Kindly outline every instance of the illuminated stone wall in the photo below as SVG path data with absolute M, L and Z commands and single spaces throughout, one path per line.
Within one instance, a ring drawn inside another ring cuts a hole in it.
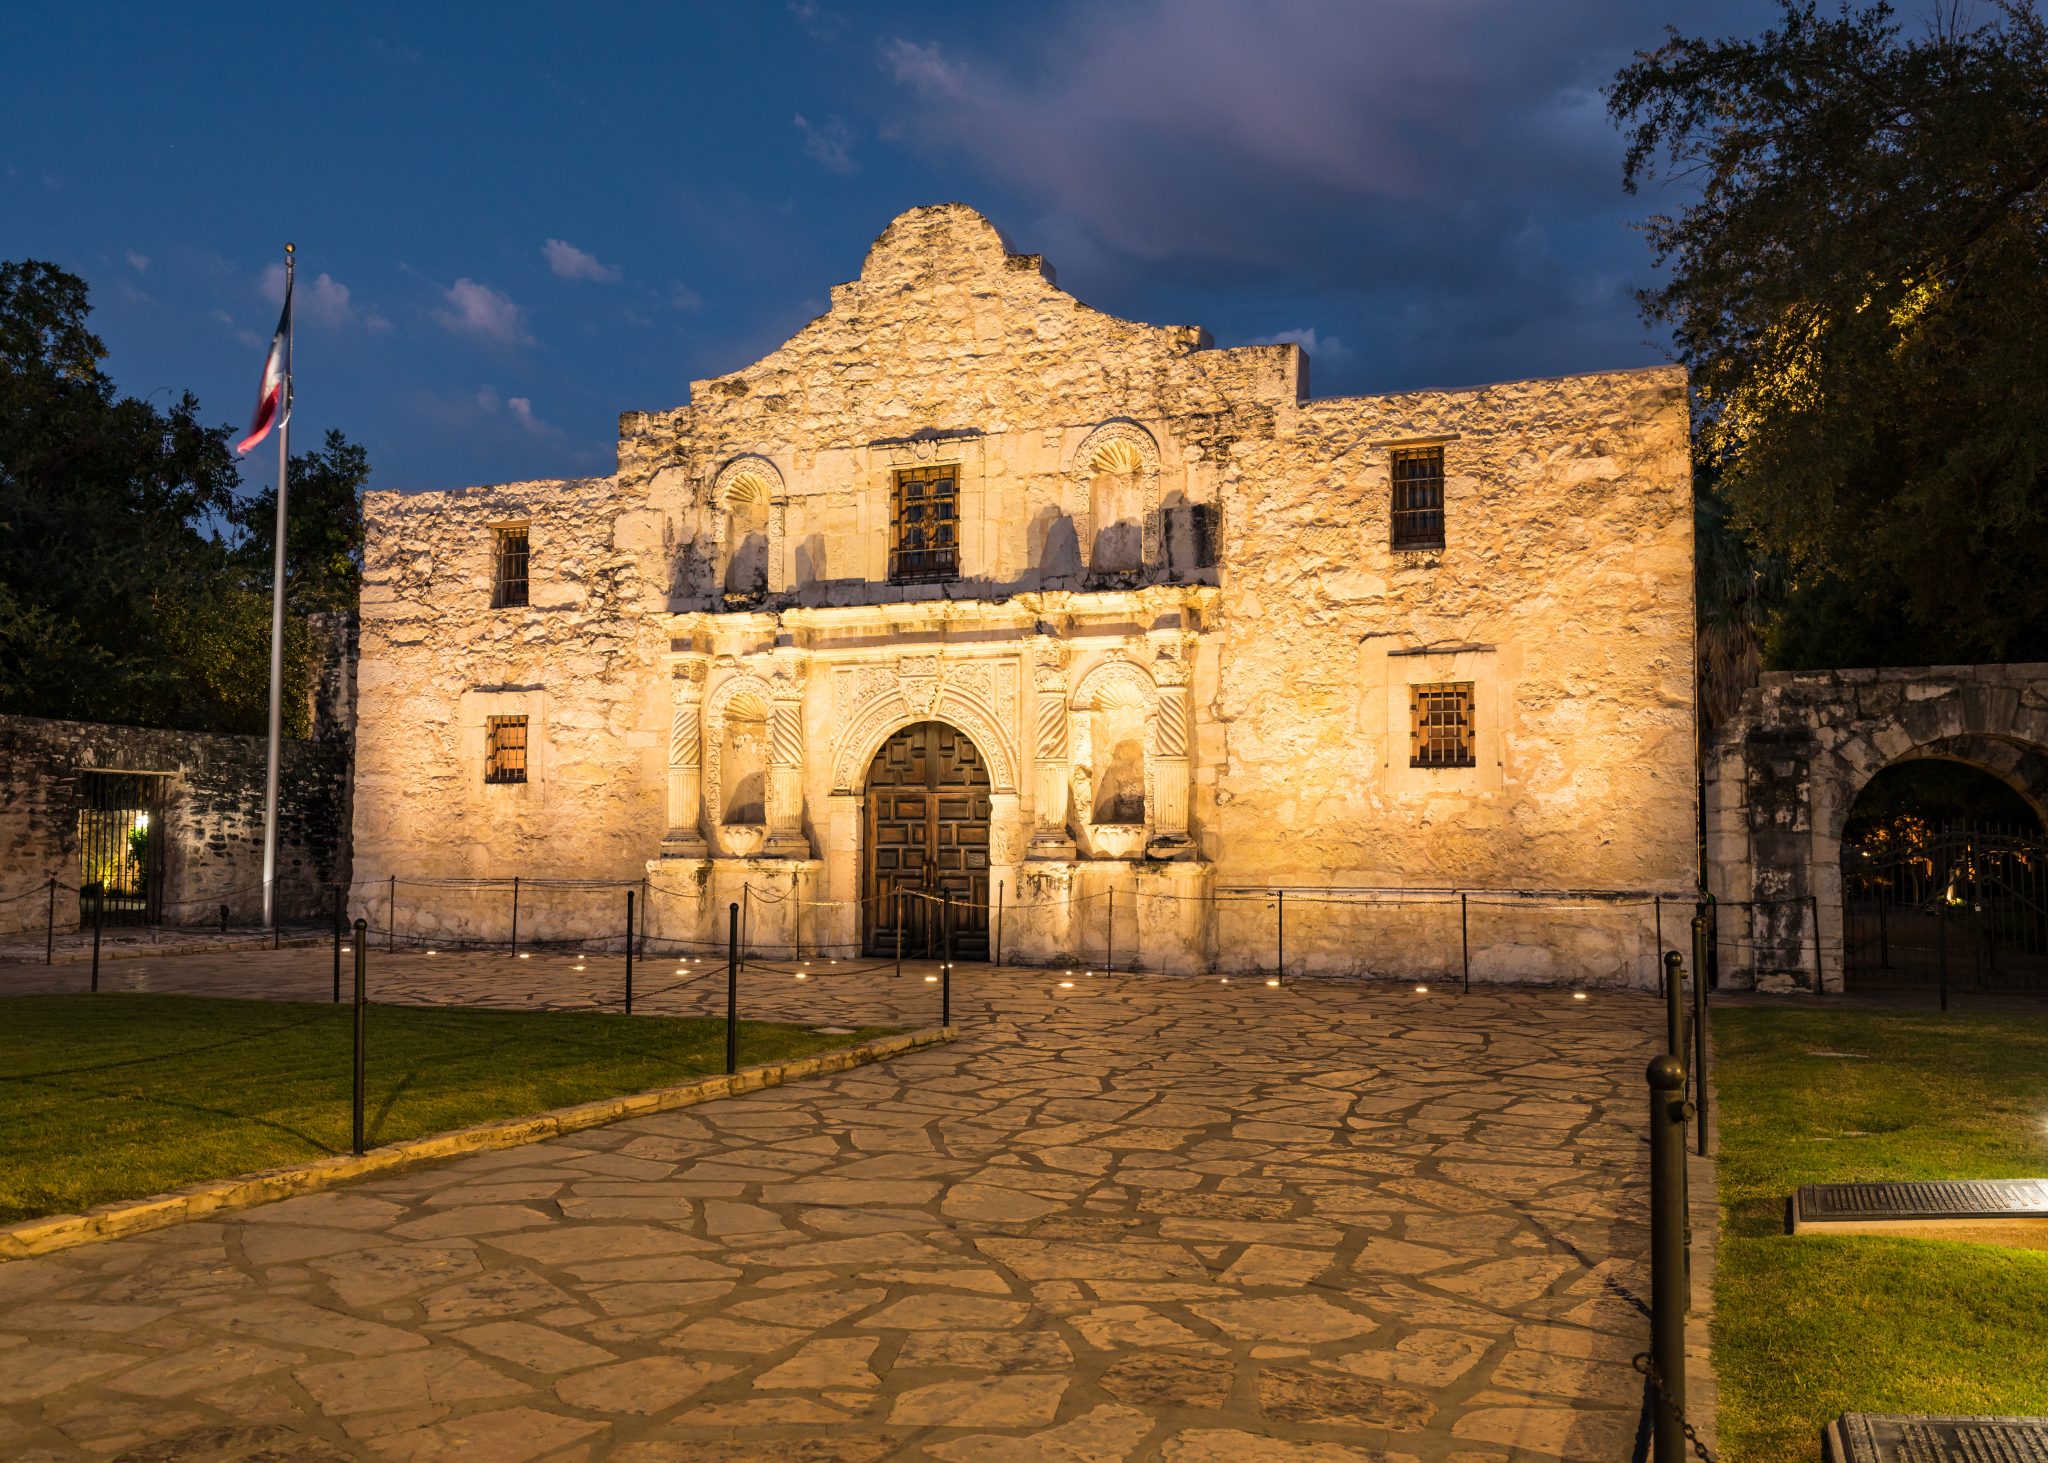
M 261 914 L 263 804 L 267 753 L 266 739 L 0 715 L 0 934 L 42 930 L 52 917 L 59 932 L 80 926 L 82 774 L 94 771 L 160 773 L 163 826 L 158 836 L 163 924 L 177 926 L 211 926 L 224 902 L 236 924 L 255 923 Z M 323 916 L 330 908 L 329 883 L 348 874 L 347 752 L 344 738 L 330 740 L 284 741 L 280 751 L 278 911 L 288 921 Z M 54 907 L 42 892 L 53 876 L 59 883 Z
M 762 892 L 756 938 L 846 948 L 860 939 L 862 783 L 872 754 L 900 726 L 934 717 L 967 732 L 991 773 L 991 877 L 1004 887 L 1006 954 L 1049 961 L 1102 948 L 1112 907 L 1147 965 L 1250 967 L 1273 959 L 1272 931 L 1218 894 L 1257 885 L 1689 892 L 1694 842 L 1689 480 L 1683 376 L 1669 368 L 1364 399 L 1308 400 L 1305 357 L 1292 345 L 1216 350 L 1202 330 L 1117 321 L 1060 292 L 1042 259 L 1012 254 L 978 213 L 952 204 L 899 217 L 820 317 L 759 363 L 693 387 L 689 406 L 623 416 L 616 475 L 372 501 L 360 677 L 359 876 L 644 878 L 658 934 L 711 940 L 743 884 Z M 1474 966 L 1486 977 L 1648 979 L 1648 919 L 1538 915 L 1503 907 Z M 943 583 L 890 583 L 891 487 L 899 471 L 948 466 L 959 478 L 959 576 Z M 1315 968 L 1393 974 L 1436 968 L 1441 949 L 1351 902 L 1289 911 L 1302 960 Z M 1445 449 L 1448 545 L 1434 554 L 1389 549 L 1389 453 L 1419 440 Z M 1475 686 L 1476 765 L 1436 771 L 1409 767 L 1408 686 L 1438 680 Z M 482 783 L 483 718 L 529 715 L 537 772 L 524 788 Z M 493 526 L 531 521 L 533 607 L 489 609 Z M 490 932 L 501 898 L 421 892 L 420 928 Z M 739 759 L 759 759 L 760 821 L 726 807 Z

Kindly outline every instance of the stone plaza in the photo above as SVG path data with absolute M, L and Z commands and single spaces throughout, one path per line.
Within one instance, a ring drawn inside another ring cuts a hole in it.
M 884 1063 L 534 1145 L 436 1165 L 153 1234 L 0 1265 L 0 1452 L 17 1459 L 448 1458 L 1122 1460 L 1483 1463 L 1628 1457 L 1637 1435 L 1647 1294 L 1642 1068 L 1659 1035 L 1656 1002 L 1627 992 L 1417 990 L 1399 986 L 1092 975 L 960 966 L 952 989 L 957 1040 Z M 383 999 L 587 1006 L 613 991 L 621 958 L 554 954 L 378 955 L 372 985 Z M 750 965 L 743 1014 L 834 1023 L 935 1020 L 933 967 L 853 967 Z M 331 953 L 316 949 L 123 961 L 103 972 L 103 988 L 323 998 Z M 720 1010 L 725 971 L 642 966 L 646 1010 Z M 8 988 L 80 988 L 78 968 L 12 968 Z

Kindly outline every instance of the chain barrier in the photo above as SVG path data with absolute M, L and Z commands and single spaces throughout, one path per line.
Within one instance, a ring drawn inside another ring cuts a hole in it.
M 1715 1463 L 1714 1457 L 1699 1436 L 1695 1426 L 1688 1418 L 1682 1406 L 1674 1402 L 1667 1393 L 1651 1353 L 1644 1351 L 1636 1354 L 1631 1361 L 1634 1369 L 1647 1380 L 1661 1402 L 1672 1407 L 1684 1437 L 1701 1463 Z

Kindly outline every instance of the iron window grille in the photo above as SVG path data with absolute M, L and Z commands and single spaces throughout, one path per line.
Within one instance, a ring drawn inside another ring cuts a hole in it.
M 487 719 L 485 783 L 490 784 L 526 783 L 527 779 L 528 725 L 526 716 L 494 716 Z
M 904 469 L 895 475 L 892 496 L 892 535 L 889 557 L 889 577 L 893 583 L 953 578 L 958 574 L 958 465 Z
M 529 604 L 529 544 L 528 529 L 524 526 L 500 528 L 497 533 L 493 608 L 523 607 Z
M 1392 493 L 1391 546 L 1397 550 L 1419 550 L 1442 549 L 1445 545 L 1444 488 L 1445 467 L 1443 446 L 1394 449 L 1391 456 Z
M 1411 766 L 1430 768 L 1474 766 L 1474 683 L 1446 683 L 1411 686 Z

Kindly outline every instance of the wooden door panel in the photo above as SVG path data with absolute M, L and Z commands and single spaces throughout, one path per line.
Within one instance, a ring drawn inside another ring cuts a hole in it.
M 884 744 L 871 764 L 864 800 L 864 926 L 870 955 L 893 955 L 901 919 L 904 954 L 937 955 L 943 947 L 935 903 L 908 894 L 940 896 L 954 901 L 954 954 L 963 959 L 984 959 L 988 952 L 988 835 L 991 802 L 986 767 L 970 739 L 945 723 L 925 722 L 904 729 Z

